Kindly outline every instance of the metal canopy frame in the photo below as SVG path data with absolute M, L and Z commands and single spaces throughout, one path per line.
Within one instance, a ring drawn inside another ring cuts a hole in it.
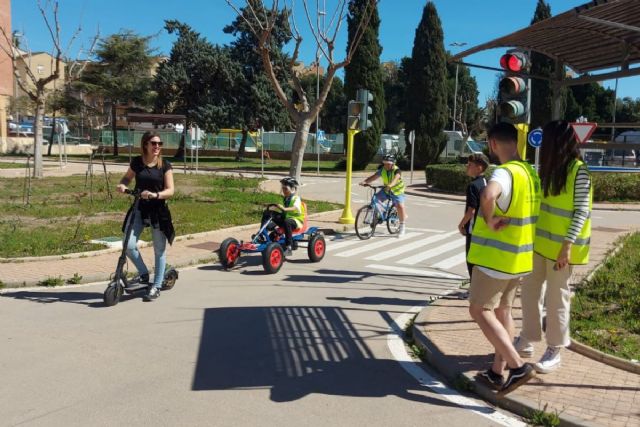
M 560 86 L 580 85 L 592 82 L 640 75 L 640 67 L 629 67 L 633 64 L 640 64 L 640 0 L 594 0 L 583 5 L 510 34 L 468 49 L 452 57 L 451 61 L 487 69 L 495 68 L 465 63 L 462 59 L 480 51 L 497 48 L 517 48 L 541 53 L 555 60 L 558 67 L 556 75 L 550 79 Z M 566 78 L 564 66 L 569 67 L 580 76 L 573 78 Z M 526 77 L 549 79 L 549 77 L 531 75 Z M 596 71 L 605 71 L 600 74 L 588 74 Z M 606 71 L 618 68 L 616 71 Z

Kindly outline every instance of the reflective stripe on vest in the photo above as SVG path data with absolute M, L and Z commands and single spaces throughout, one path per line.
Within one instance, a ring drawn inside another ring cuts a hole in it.
M 390 172 L 383 167 L 381 171 L 381 175 L 382 181 L 385 186 L 389 185 L 393 180 L 395 174 L 399 169 L 395 164 Z M 401 177 L 398 182 L 395 186 L 391 188 L 391 192 L 395 195 L 399 195 L 404 194 L 405 187 L 404 183 Z
M 574 213 L 574 201 L 576 177 L 581 167 L 585 167 L 582 161 L 577 160 L 570 163 L 565 189 L 557 196 L 550 195 L 543 198 L 540 213 L 540 217 L 537 225 L 534 249 L 536 253 L 554 262 L 557 258 L 572 222 Z M 589 214 L 580 233 L 571 247 L 569 263 L 573 265 L 587 264 L 589 260 L 589 251 L 591 231 L 591 213 L 593 194 L 593 184 L 590 188 Z
M 468 256 L 469 263 L 509 274 L 526 274 L 533 270 L 533 257 L 535 226 L 538 215 L 540 188 L 537 174 L 529 164 L 521 161 L 511 161 L 499 167 L 508 171 L 512 179 L 512 191 L 510 205 L 506 212 L 502 211 L 498 205 L 495 209 L 495 215 L 508 218 L 508 225 L 498 231 L 491 230 L 480 213 L 471 234 L 471 244 Z
M 305 208 L 304 204 L 300 199 L 300 206 L 301 212 L 295 211 L 288 211 L 284 214 L 286 219 L 291 219 L 295 220 L 299 228 L 303 226 L 305 215 Z M 294 206 L 295 202 L 301 198 L 297 195 L 293 195 L 284 199 L 284 206 L 287 208 Z

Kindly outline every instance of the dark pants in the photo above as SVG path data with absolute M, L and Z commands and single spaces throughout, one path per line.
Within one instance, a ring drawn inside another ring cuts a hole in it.
M 270 217 L 274 224 L 280 227 L 284 230 L 285 234 L 285 243 L 287 247 L 294 248 L 294 244 L 292 236 L 292 230 L 294 230 L 298 227 L 296 221 L 290 218 L 286 219 L 284 214 L 278 213 L 264 212 L 262 220 L 263 225 Z
M 467 259 L 469 253 L 471 242 L 471 234 L 467 233 L 465 237 L 466 237 L 466 246 L 465 244 Z M 470 263 L 467 261 L 468 272 L 469 274 L 470 280 L 471 278 L 472 272 L 474 265 Z

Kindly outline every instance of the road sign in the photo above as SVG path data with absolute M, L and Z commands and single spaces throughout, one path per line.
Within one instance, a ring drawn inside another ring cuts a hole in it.
M 534 148 L 538 148 L 541 146 L 542 142 L 543 132 L 540 128 L 532 130 L 528 135 L 527 139 L 530 146 Z
M 591 136 L 597 127 L 597 123 L 581 122 L 575 122 L 570 124 L 573 129 L 576 138 L 579 143 L 583 143 L 587 141 Z

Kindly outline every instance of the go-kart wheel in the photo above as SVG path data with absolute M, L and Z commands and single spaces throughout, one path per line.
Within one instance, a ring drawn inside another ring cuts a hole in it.
M 324 236 L 321 234 L 315 234 L 309 239 L 308 250 L 308 256 L 311 262 L 319 262 L 324 258 L 326 250 L 326 242 Z
M 173 288 L 178 278 L 178 273 L 175 269 L 171 268 L 165 275 L 165 279 L 163 283 L 162 290 L 169 290 Z
M 110 307 L 118 304 L 123 293 L 123 287 L 115 281 L 110 282 L 103 295 L 103 301 L 106 307 Z
M 262 253 L 263 267 L 266 273 L 270 274 L 274 274 L 278 272 L 282 266 L 284 262 L 284 253 L 281 245 L 277 243 L 270 243 L 265 249 Z
M 226 238 L 222 243 L 219 250 L 219 255 L 220 261 L 222 265 L 225 269 L 230 269 L 234 267 L 240 257 L 240 245 L 238 241 L 234 238 Z

